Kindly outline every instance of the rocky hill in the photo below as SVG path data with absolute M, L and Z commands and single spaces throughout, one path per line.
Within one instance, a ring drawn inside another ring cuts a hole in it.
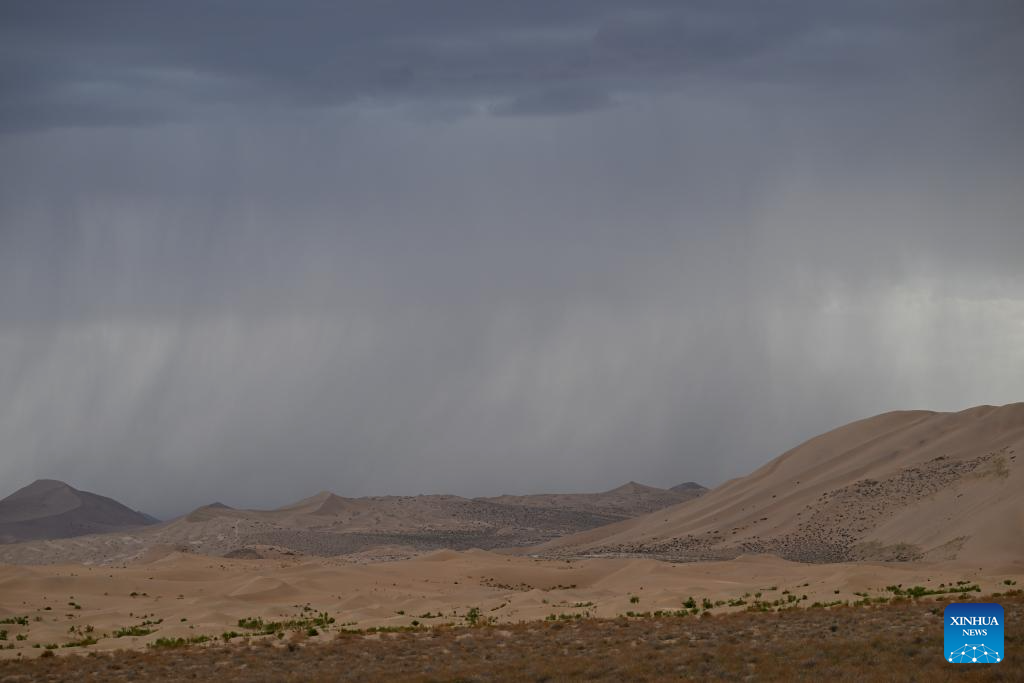
M 156 520 L 148 515 L 133 510 L 113 499 L 76 489 L 63 482 L 54 480 L 37 480 L 0 501 L 0 543 L 15 543 L 21 541 L 40 539 L 55 539 L 126 530 L 153 524 Z
M 603 515 L 621 519 L 630 518 L 690 500 L 703 494 L 707 489 L 697 484 L 690 488 L 682 490 L 664 489 L 648 486 L 631 481 L 623 486 L 599 493 L 544 494 L 514 496 L 510 495 L 476 499 L 500 504 L 532 507 L 564 509 Z
M 632 483 L 598 494 L 560 494 L 471 499 L 450 495 L 392 496 L 345 498 L 326 491 L 275 510 L 239 510 L 220 503 L 203 506 L 180 518 L 129 534 L 97 535 L 44 544 L 20 544 L 0 548 L 0 562 L 23 563 L 83 562 L 114 563 L 155 557 L 173 551 L 242 558 L 254 558 L 293 555 L 401 558 L 433 549 L 496 549 L 535 545 L 568 534 L 599 527 L 690 499 L 695 494 L 669 491 Z

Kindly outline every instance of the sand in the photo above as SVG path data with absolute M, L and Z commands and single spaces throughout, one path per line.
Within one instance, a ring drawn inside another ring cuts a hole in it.
M 1024 403 L 1000 407 L 983 406 L 958 413 L 897 412 L 862 420 L 807 441 L 744 478 L 731 481 L 696 499 L 637 518 L 561 538 L 524 551 L 442 550 L 404 559 L 406 548 L 379 544 L 341 558 L 295 556 L 265 545 L 245 549 L 264 559 L 225 558 L 180 551 L 176 545 L 142 544 L 119 566 L 75 564 L 0 565 L 0 620 L 27 617 L 29 623 L 0 625 L 8 633 L 0 657 L 37 656 L 48 645 L 64 645 L 89 636 L 98 639 L 89 649 L 144 648 L 158 638 L 216 636 L 239 627 L 239 619 L 287 620 L 327 611 L 335 620 L 314 639 L 331 639 L 341 628 L 404 627 L 489 621 L 497 623 L 680 610 L 691 596 L 717 613 L 746 609 L 756 599 L 786 606 L 893 597 L 888 585 L 947 590 L 946 600 L 966 591 L 976 597 L 1024 584 L 1024 473 L 1018 453 L 1024 445 Z M 275 513 L 282 525 L 339 517 L 347 523 L 359 518 L 353 502 L 322 494 Z M 211 506 L 177 523 L 179 529 L 206 529 L 214 522 L 227 538 L 238 523 L 263 524 L 260 514 Z M 119 551 L 132 546 L 131 536 L 114 535 L 4 547 L 61 557 L 70 543 L 89 544 L 102 555 L 100 540 Z M 446 510 L 453 502 L 446 497 L 416 500 L 388 499 L 388 515 L 371 524 L 403 525 L 402 506 Z M 115 631 L 132 625 L 152 629 L 152 634 L 115 638 Z M 56 649 L 59 654 L 83 650 L 79 646 Z
M 724 562 L 678 564 L 644 559 L 602 559 L 559 561 L 509 556 L 481 551 L 441 551 L 401 562 L 360 564 L 333 560 L 222 560 L 173 552 L 155 561 L 120 568 L 71 566 L 0 566 L 0 618 L 28 616 L 29 625 L 3 625 L 13 649 L 0 650 L 0 657 L 36 656 L 45 650 L 32 645 L 67 644 L 88 634 L 98 639 L 88 650 L 139 649 L 159 638 L 206 636 L 217 638 L 225 631 L 239 630 L 238 619 L 284 620 L 326 610 L 336 621 L 317 638 L 328 639 L 340 628 L 357 628 L 464 623 L 472 608 L 478 608 L 481 618 L 503 623 L 535 620 L 561 614 L 613 617 L 627 613 L 678 610 L 688 598 L 728 601 L 759 592 L 766 599 L 799 596 L 804 607 L 815 601 L 858 600 L 856 593 L 878 594 L 889 584 L 936 586 L 961 581 L 977 583 L 984 593 L 1005 589 L 1004 580 L 1024 582 L 1024 562 L 979 565 L 963 562 L 800 564 L 769 556 L 751 556 Z M 144 636 L 110 637 L 118 629 L 146 623 L 154 632 Z M 58 648 L 58 654 L 84 651 L 82 647 Z M 715 613 L 742 609 L 722 606 Z
M 955 413 L 899 411 L 859 421 L 814 438 L 771 461 L 748 476 L 725 483 L 697 499 L 638 518 L 555 539 L 539 551 L 553 556 L 644 555 L 679 560 L 726 559 L 747 553 L 771 553 L 793 560 L 816 562 L 863 560 L 935 560 L 976 557 L 991 561 L 1024 559 L 1024 433 L 1024 402 L 1000 407 L 982 406 Z

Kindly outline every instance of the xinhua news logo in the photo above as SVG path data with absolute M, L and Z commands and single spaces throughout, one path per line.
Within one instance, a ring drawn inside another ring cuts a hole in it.
M 1000 663 L 1004 658 L 1004 610 L 998 603 L 950 603 L 944 609 L 944 654 L 946 661 L 953 663 Z

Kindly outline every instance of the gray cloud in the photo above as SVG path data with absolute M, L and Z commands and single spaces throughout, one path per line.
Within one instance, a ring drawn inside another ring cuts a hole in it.
M 10 130 L 68 125 L 121 125 L 172 120 L 187 121 L 259 106 L 302 108 L 426 100 L 451 100 L 493 104 L 500 113 L 571 112 L 609 102 L 615 94 L 675 90 L 692 78 L 794 79 L 828 87 L 851 78 L 938 77 L 954 68 L 976 75 L 1011 69 L 1020 57 L 1021 13 L 1013 2 L 931 2 L 834 4 L 807 1 L 775 3 L 645 2 L 628 4 L 601 2 L 533 3 L 409 2 L 323 3 L 221 2 L 140 3 L 116 1 L 83 3 L 5 2 L 0 31 L 5 47 L 0 67 L 0 127 Z
M 948 409 L 1021 400 L 1024 335 L 1022 160 L 1019 13 L 1014 3 L 718 3 L 375 3 L 366 4 L 230 3 L 5 3 L 0 14 L 0 374 L 0 483 L 11 490 L 35 477 L 58 477 L 164 516 L 216 498 L 238 505 L 278 505 L 327 487 L 344 494 L 447 492 L 466 494 L 609 488 L 631 478 L 667 486 L 692 478 L 711 485 L 745 472 L 808 436 L 850 420 L 894 408 Z

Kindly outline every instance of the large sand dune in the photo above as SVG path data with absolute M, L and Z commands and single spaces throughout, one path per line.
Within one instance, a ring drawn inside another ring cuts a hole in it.
M 537 551 L 558 556 L 642 555 L 677 560 L 722 560 L 748 553 L 772 553 L 791 560 L 817 563 L 862 560 L 942 560 L 974 557 L 978 562 L 1024 560 L 1024 468 L 1019 454 L 1024 446 L 1024 403 L 999 407 L 983 406 L 955 413 L 916 411 L 892 412 L 856 422 L 814 438 L 771 461 L 748 476 L 731 481 L 690 502 L 624 522 L 554 540 Z

